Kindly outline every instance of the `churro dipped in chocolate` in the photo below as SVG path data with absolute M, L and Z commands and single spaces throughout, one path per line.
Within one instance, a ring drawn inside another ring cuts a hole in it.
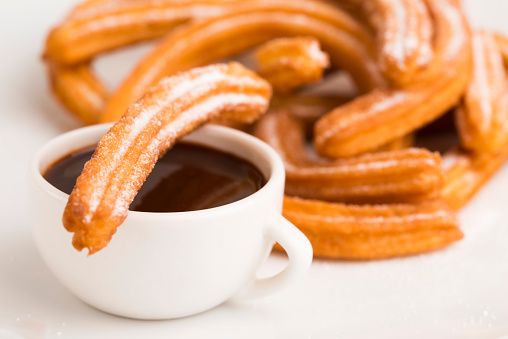
M 100 141 L 92 158 L 86 165 L 71 194 L 64 212 L 63 221 L 66 230 L 74 232 L 73 244 L 76 249 L 88 248 L 89 254 L 93 254 L 107 245 L 118 227 L 127 216 L 128 208 L 142 184 L 153 168 L 158 158 L 180 138 L 214 117 L 224 114 L 242 121 L 251 122 L 262 114 L 267 109 L 271 91 L 269 84 L 258 76 L 236 63 L 217 65 L 200 68 L 165 79 L 147 91 L 143 97 L 130 107 L 126 113 Z

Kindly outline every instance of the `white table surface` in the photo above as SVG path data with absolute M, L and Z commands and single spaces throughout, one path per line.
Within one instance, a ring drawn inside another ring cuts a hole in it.
M 40 258 L 31 237 L 30 228 L 31 218 L 27 188 L 27 168 L 31 157 L 44 142 L 55 136 L 78 126 L 55 102 L 49 93 L 44 69 L 40 59 L 43 41 L 50 27 L 60 21 L 76 0 L 0 0 L 0 118 L 0 153 L 2 161 L 0 174 L 0 339 L 85 338 L 325 338 L 493 338 L 508 337 L 508 211 L 506 200 L 508 185 L 508 165 L 503 168 L 460 214 L 465 239 L 445 250 L 407 258 L 370 262 L 350 262 L 315 260 L 308 275 L 298 284 L 275 296 L 248 303 L 227 303 L 211 311 L 189 318 L 165 321 L 137 321 L 105 314 L 86 305 L 69 293 L 51 274 Z M 465 5 L 475 25 L 508 32 L 508 1 L 494 0 L 468 0 Z M 128 68 L 140 51 L 125 55 L 122 62 L 104 60 L 100 68 L 108 70 Z M 270 258 L 264 271 L 271 272 L 282 268 L 285 262 L 283 257 Z

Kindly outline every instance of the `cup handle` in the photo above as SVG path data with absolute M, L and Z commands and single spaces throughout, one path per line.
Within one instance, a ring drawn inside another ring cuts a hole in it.
M 274 212 L 268 219 L 266 227 L 266 236 L 271 238 L 280 244 L 284 249 L 288 255 L 289 261 L 285 269 L 276 275 L 266 278 L 255 280 L 243 289 L 232 298 L 235 300 L 246 300 L 265 296 L 279 291 L 295 282 L 304 276 L 311 264 L 313 256 L 312 246 L 306 236 L 295 226 L 280 214 L 280 212 Z

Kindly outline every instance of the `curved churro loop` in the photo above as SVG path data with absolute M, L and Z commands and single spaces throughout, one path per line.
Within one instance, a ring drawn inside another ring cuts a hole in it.
M 311 36 L 318 39 L 329 55 L 332 66 L 348 70 L 359 87 L 365 90 L 381 85 L 384 81 L 375 63 L 372 39 L 365 29 L 345 13 L 333 7 L 319 2 L 297 1 L 286 2 L 282 1 L 255 1 L 237 12 L 200 22 L 191 23 L 172 32 L 150 53 L 143 59 L 110 99 L 103 115 L 102 122 L 116 121 L 128 105 L 141 95 L 146 88 L 163 77 L 245 51 L 255 46 L 274 38 L 288 36 Z
M 346 157 L 364 153 L 409 133 L 442 115 L 458 101 L 469 80 L 471 68 L 471 57 L 468 26 L 462 13 L 447 0 L 426 0 L 431 14 L 435 22 L 435 58 L 427 71 L 419 75 L 414 85 L 400 89 L 376 89 L 331 112 L 316 123 L 314 142 L 316 149 L 321 155 L 331 157 Z
M 283 159 L 286 170 L 286 194 L 305 198 L 354 203 L 375 203 L 416 202 L 437 198 L 440 193 L 442 178 L 440 156 L 423 149 L 410 149 L 361 155 L 353 158 L 333 160 L 313 157 L 309 153 L 305 144 L 305 127 L 285 111 L 280 111 L 275 114 L 264 115 L 257 125 L 255 135 L 262 139 L 276 149 Z
M 208 0 L 204 1 L 188 0 L 132 0 L 128 1 L 108 0 L 89 1 L 78 5 L 61 25 L 52 30 L 47 39 L 44 53 L 44 57 L 49 65 L 49 74 L 52 81 L 52 89 L 55 94 L 62 102 L 67 109 L 75 114 L 86 124 L 99 122 L 98 117 L 106 105 L 108 97 L 106 91 L 97 89 L 104 86 L 94 76 L 89 64 L 91 59 L 97 55 L 129 44 L 162 36 L 172 28 L 188 20 L 223 14 L 237 5 L 235 0 Z
M 344 5 L 349 7 L 360 13 L 362 18 L 374 29 L 377 40 L 379 64 L 384 75 L 395 85 L 405 85 L 414 81 L 415 74 L 431 64 L 433 56 L 433 48 L 432 44 L 433 32 L 432 21 L 424 1 L 420 0 L 346 0 Z
M 501 53 L 493 35 L 486 32 L 476 32 L 472 39 L 474 65 L 471 79 L 464 95 L 463 101 L 456 111 L 456 120 L 462 147 L 477 152 L 495 152 L 507 142 L 508 136 L 508 84 Z
M 232 7 L 237 5 L 233 0 L 133 0 L 129 1 L 105 0 L 86 3 L 76 8 L 64 23 L 52 30 L 47 40 L 44 56 L 52 61 L 64 64 L 71 65 L 87 61 L 97 54 L 112 50 L 122 46 L 149 39 L 160 37 L 174 27 L 193 18 L 202 18 L 224 14 Z
M 51 63 L 49 73 L 53 92 L 64 106 L 86 124 L 93 124 L 98 123 L 102 112 L 109 94 L 107 90 L 99 80 L 93 74 L 88 64 L 84 64 L 69 67 Z
M 64 212 L 63 223 L 67 230 L 74 233 L 73 244 L 76 249 L 88 248 L 91 255 L 107 245 L 117 228 L 127 216 L 128 207 L 158 159 L 180 137 L 190 132 L 212 118 L 225 113 L 242 121 L 251 121 L 255 119 L 267 109 L 271 91 L 269 84 L 237 63 L 232 63 L 227 65 L 216 65 L 193 70 L 164 80 L 154 87 L 149 89 L 143 97 L 129 108 L 126 114 L 110 130 L 101 140 L 91 160 L 87 163 L 70 196 Z
M 295 37 L 293 38 L 281 38 L 272 40 L 258 47 L 255 54 L 258 65 L 257 73 L 267 80 L 271 84 L 274 92 L 287 93 L 305 85 L 318 82 L 322 79 L 323 72 L 329 65 L 328 55 L 320 49 L 319 41 L 311 37 Z
M 315 256 L 331 258 L 362 259 L 375 259 L 426 252 L 447 246 L 451 243 L 461 239 L 463 235 L 457 225 L 457 221 L 452 211 L 441 201 L 433 201 L 420 204 L 382 205 L 350 205 L 324 202 L 313 200 L 307 200 L 286 196 L 284 200 L 283 215 L 298 227 L 308 237 L 311 242 Z

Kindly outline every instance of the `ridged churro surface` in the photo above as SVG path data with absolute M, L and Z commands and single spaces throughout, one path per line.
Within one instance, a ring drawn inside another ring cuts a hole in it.
M 267 109 L 271 91 L 269 84 L 237 63 L 224 65 L 216 65 L 200 68 L 165 79 L 147 91 L 142 98 L 132 105 L 124 116 L 102 137 L 92 158 L 85 166 L 68 201 L 63 218 L 63 223 L 67 230 L 74 233 L 73 244 L 76 249 L 88 248 L 89 254 L 93 254 L 107 245 L 117 228 L 127 216 L 128 208 L 142 184 L 153 168 L 159 157 L 181 137 L 220 114 L 228 114 L 241 121 L 253 121 Z

